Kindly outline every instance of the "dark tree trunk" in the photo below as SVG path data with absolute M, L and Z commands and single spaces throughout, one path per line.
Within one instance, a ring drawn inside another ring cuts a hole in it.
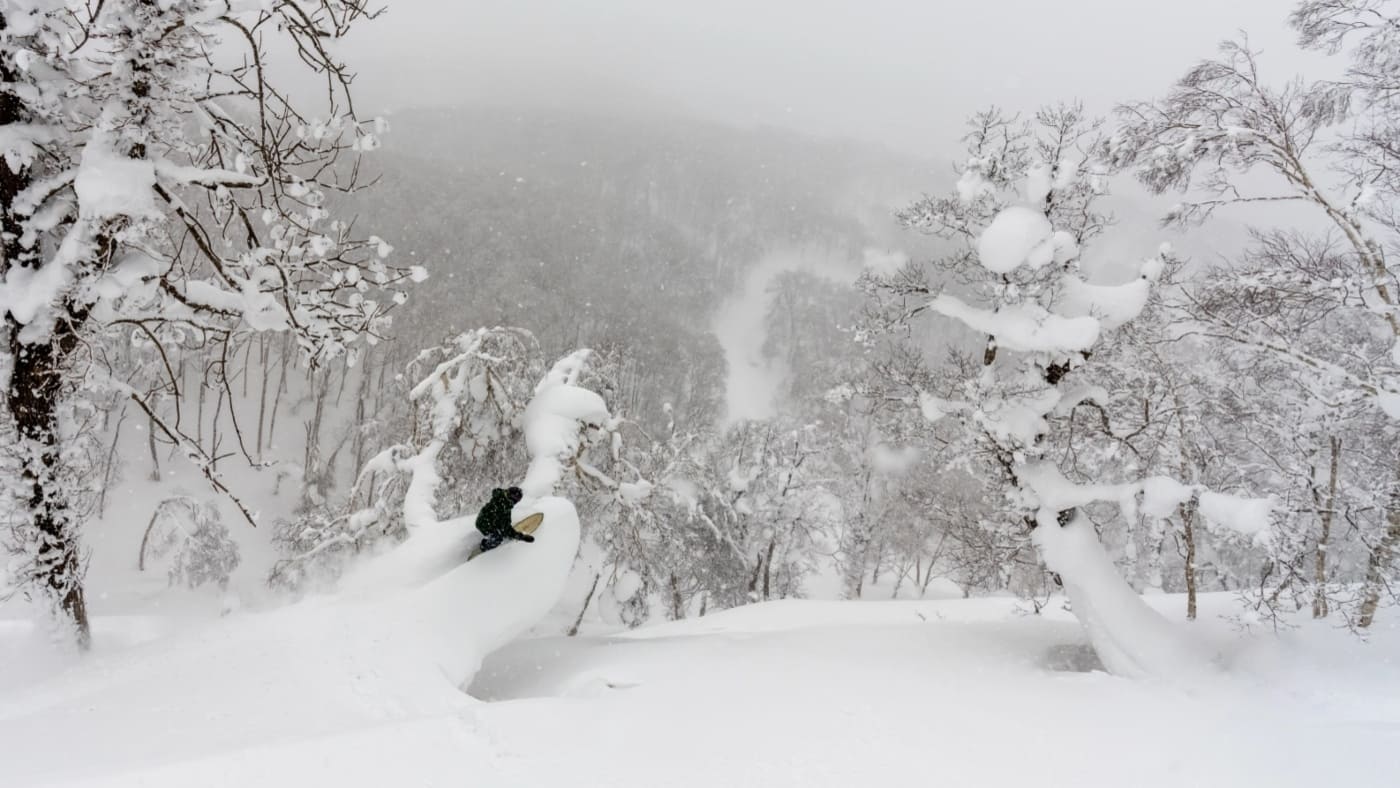
M 148 441 L 148 445 L 152 463 L 152 469 L 148 477 L 149 481 L 158 482 L 162 479 L 160 468 L 156 440 L 156 432 L 157 428 L 154 420 L 150 420 L 147 427 Z
M 58 444 L 58 409 L 62 388 L 62 364 L 79 339 L 73 322 L 86 315 L 69 313 L 68 320 L 59 320 L 50 341 L 24 345 L 19 339 L 21 327 L 8 314 L 6 320 L 14 368 L 6 395 L 9 412 L 14 421 L 25 466 L 20 481 L 28 516 L 19 528 L 32 529 L 39 537 L 35 555 L 34 580 L 56 605 L 62 617 L 72 624 L 78 645 L 82 648 L 89 646 L 90 632 L 82 586 L 82 572 L 77 534 L 70 505 L 65 496 L 62 482 L 58 479 L 61 448 Z
M 1387 576 L 1391 563 L 1400 544 L 1400 486 L 1398 486 L 1386 511 L 1386 529 L 1369 554 L 1365 579 L 1362 588 L 1362 601 L 1358 613 L 1357 626 L 1364 629 L 1370 627 L 1373 622 L 1383 594 L 1388 587 Z
M 767 600 L 771 598 L 771 567 L 776 541 L 776 537 L 770 541 L 763 564 L 762 599 Z
M 601 578 L 601 574 L 596 574 L 578 616 L 573 624 L 566 632 L 566 636 L 572 637 L 577 636 L 587 610 L 596 590 Z
M 1182 513 L 1183 535 L 1185 544 L 1184 571 L 1187 596 L 1187 620 L 1195 620 L 1197 616 L 1197 553 L 1194 529 L 1194 518 L 1196 511 L 1196 505 L 1193 501 L 1189 501 L 1183 505 Z
M 19 496 L 27 511 L 16 525 L 23 544 L 35 544 L 30 589 L 46 595 L 62 619 L 73 627 L 76 643 L 85 650 L 91 639 L 82 586 L 82 568 L 72 511 L 58 478 L 61 448 L 58 444 L 58 410 L 62 387 L 63 364 L 77 344 L 79 328 L 86 317 L 86 308 L 67 304 L 53 306 L 60 312 L 51 336 L 33 344 L 21 342 L 21 326 L 10 313 L 3 315 L 13 366 L 5 401 L 19 440 L 17 447 L 23 466 L 19 483 Z M 32 179 L 28 170 L 13 171 L 7 163 L 0 161 L 0 275 L 5 277 L 13 266 L 37 266 L 41 258 L 20 244 L 21 229 L 15 211 L 16 198 Z M 16 91 L 0 91 L 0 127 L 29 120 Z M 0 79 L 9 84 L 18 81 L 8 64 L 0 64 Z M 8 27 L 4 15 L 0 15 L 0 32 Z

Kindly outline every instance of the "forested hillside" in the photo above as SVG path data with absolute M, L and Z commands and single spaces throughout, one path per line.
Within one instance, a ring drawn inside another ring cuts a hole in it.
M 548 354 L 582 346 L 617 355 L 630 371 L 621 399 L 630 417 L 656 424 L 661 403 L 671 402 L 690 423 L 703 424 L 721 417 L 725 369 L 710 325 L 724 300 L 744 285 L 745 275 L 775 251 L 800 250 L 818 259 L 845 259 L 852 281 L 867 247 L 909 243 L 896 235 L 892 209 L 927 186 L 932 165 L 859 144 L 814 140 L 780 130 L 738 130 L 666 114 L 594 115 L 577 112 L 482 108 L 411 112 L 395 117 L 386 150 L 373 160 L 384 180 L 355 204 L 394 243 L 397 253 L 432 268 L 434 279 L 395 320 L 395 346 L 409 353 L 456 332 L 481 326 L 510 325 L 531 329 Z

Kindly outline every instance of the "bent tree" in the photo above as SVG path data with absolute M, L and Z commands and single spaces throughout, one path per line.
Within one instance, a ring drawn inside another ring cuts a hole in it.
M 230 346 L 249 331 L 288 332 L 311 364 L 353 354 L 358 340 L 374 341 L 387 325 L 387 309 L 404 298 L 393 286 L 423 273 L 387 266 L 388 246 L 373 236 L 361 237 L 326 208 L 328 195 L 358 188 L 360 155 L 378 146 L 376 122 L 358 117 L 348 90 L 351 74 L 328 47 L 354 24 L 376 15 L 362 0 L 288 0 L 256 3 L 233 0 L 36 0 L 8 4 L 0 18 L 0 230 L 3 234 L 0 295 L 6 333 L 4 419 L 8 588 L 45 604 L 81 647 L 89 641 L 78 530 L 87 510 L 83 421 L 97 397 L 127 397 L 150 419 L 153 430 L 192 459 L 215 489 L 228 494 L 210 453 L 184 432 L 180 402 L 184 391 L 170 358 L 192 350 L 212 354 L 216 378 L 227 387 Z M 268 78 L 272 50 L 295 53 L 297 62 L 323 82 L 313 114 Z
M 1133 522 L 1140 512 L 1161 520 L 1182 506 L 1200 504 L 1212 520 L 1231 530 L 1255 534 L 1268 529 L 1270 501 L 1238 498 L 1155 474 L 1149 457 L 1139 457 L 1128 432 L 1116 423 L 1136 396 L 1134 379 L 1110 347 L 1129 326 L 1155 309 L 1159 282 L 1180 265 L 1166 248 L 1136 265 L 1130 279 L 1120 284 L 1094 284 L 1080 274 L 1083 251 L 1111 220 L 1095 208 L 1106 186 L 1105 171 L 1095 152 L 1101 144 L 1097 125 L 1073 105 L 1044 108 L 1026 123 L 991 110 L 973 117 L 967 141 L 970 152 L 954 194 L 921 199 L 899 215 L 906 225 L 949 241 L 953 249 L 927 269 L 912 263 L 891 276 L 867 275 L 863 283 L 871 297 L 864 328 L 871 335 L 897 333 L 925 315 L 940 315 L 954 328 L 952 361 L 937 375 L 912 376 L 900 396 L 943 429 L 958 463 L 988 483 L 986 527 L 1000 544 L 1033 544 L 1044 565 L 1064 590 L 1105 667 L 1121 675 L 1168 675 L 1202 670 L 1208 662 L 1131 588 L 1103 546 L 1088 510 L 1116 504 L 1120 521 Z M 1081 410 L 1094 416 L 1078 422 Z

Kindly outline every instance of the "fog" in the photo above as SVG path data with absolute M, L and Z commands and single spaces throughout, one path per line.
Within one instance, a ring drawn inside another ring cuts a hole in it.
M 362 27 L 346 54 L 360 72 L 360 101 L 387 110 L 484 100 L 595 107 L 615 105 L 663 108 L 741 125 L 761 124 L 882 143 L 909 153 L 929 155 L 955 142 L 966 114 L 990 103 L 1020 110 L 1056 100 L 1081 99 L 1094 112 L 1107 112 L 1116 102 L 1158 93 L 1193 61 L 1211 55 L 1218 42 L 1244 28 L 1257 48 L 1287 59 L 1283 72 L 1292 73 L 1300 58 L 1283 23 L 1287 5 L 1274 0 L 1180 0 L 1166 4 L 1112 0 L 960 2 L 782 0 L 681 3 L 640 0 L 482 2 L 478 0 L 394 0 L 380 20 Z
M 798 195 L 818 196 L 831 212 L 790 233 L 778 222 L 757 221 L 742 229 L 745 244 L 711 244 L 699 285 L 714 292 L 704 321 L 720 340 L 726 367 L 724 409 L 729 419 L 770 417 L 786 380 L 805 374 L 764 351 L 773 278 L 781 273 L 845 268 L 847 284 L 860 269 L 861 248 L 875 246 L 900 256 L 913 252 L 914 233 L 885 233 L 893 212 L 918 193 L 949 188 L 967 116 L 992 104 L 1020 114 L 1060 101 L 1081 101 L 1093 115 L 1110 115 L 1116 103 L 1158 95 L 1195 61 L 1213 55 L 1220 41 L 1247 29 L 1253 46 L 1283 61 L 1273 73 L 1283 78 L 1310 64 L 1294 45 L 1278 1 L 1125 3 L 1113 0 L 966 2 L 914 2 L 910 0 L 660 3 L 647 0 L 522 0 L 515 2 L 396 0 L 343 44 L 345 59 L 356 69 L 358 110 L 392 118 L 388 150 L 445 162 L 479 161 L 486 176 L 441 185 L 446 195 L 520 190 L 522 184 L 573 178 L 564 169 L 626 151 L 644 164 L 632 177 L 600 164 L 626 195 L 658 185 L 687 203 L 701 173 L 730 172 L 714 185 L 727 196 L 754 198 L 755 211 L 775 217 Z M 1124 177 L 1108 202 L 1116 223 L 1083 258 L 1089 275 L 1113 282 L 1133 277 L 1140 258 L 1167 240 L 1195 261 L 1213 261 L 1244 241 L 1243 226 L 1227 218 L 1186 234 L 1156 227 L 1171 198 L 1151 198 Z M 436 247 L 405 225 L 404 248 L 454 277 L 466 258 L 516 258 L 520 250 L 466 251 L 474 242 L 448 229 Z M 859 146 L 786 156 L 741 133 L 772 128 L 819 139 L 851 141 Z M 425 201 L 425 179 L 442 179 L 432 168 L 411 173 L 388 164 L 388 175 L 410 194 L 404 209 Z M 648 210 L 668 214 L 692 235 L 712 235 L 724 215 L 678 215 L 662 201 Z M 863 229 L 842 234 L 852 249 L 833 252 L 810 229 L 851 218 Z M 558 197 L 537 191 L 520 217 L 525 237 L 543 236 L 539 206 Z M 754 185 L 792 178 L 802 169 L 802 185 L 758 197 Z M 578 257 L 577 240 L 538 253 L 552 264 Z M 810 173 L 818 162 L 841 162 L 855 176 Z M 868 157 L 879 148 L 896 157 L 876 167 Z M 741 187 L 745 167 L 763 170 L 757 181 Z M 581 265 L 590 276 L 605 276 L 606 262 Z M 395 216 L 399 207 L 379 206 L 380 216 Z M 469 321 L 480 316 L 468 310 L 452 313 Z M 502 118 L 516 125 L 502 137 Z M 706 131 L 699 122 L 733 131 Z

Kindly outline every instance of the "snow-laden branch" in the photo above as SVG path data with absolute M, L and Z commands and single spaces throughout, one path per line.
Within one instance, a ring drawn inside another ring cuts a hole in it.
M 520 486 L 528 499 L 551 495 L 563 477 L 566 467 L 572 463 L 584 446 L 586 430 L 615 426 L 605 403 L 599 395 L 576 384 L 591 351 L 579 350 L 557 361 L 536 388 L 535 395 L 524 413 L 524 432 L 531 461 L 525 477 Z
M 983 309 L 971 306 L 955 296 L 944 293 L 929 301 L 929 308 L 933 311 L 959 321 L 976 331 L 995 337 L 998 346 L 1012 351 L 1069 353 L 1086 351 L 1098 340 L 1100 328 L 1098 321 L 1090 316 L 1069 318 L 1053 314 L 1040 305 L 1033 303 L 1003 305 L 993 309 Z
M 1102 546 L 1091 521 L 1080 512 L 1082 506 L 1101 501 L 1117 503 L 1126 518 L 1134 518 L 1139 510 L 1155 518 L 1163 518 L 1194 497 L 1208 523 L 1234 531 L 1266 545 L 1270 540 L 1270 512 L 1276 502 L 1271 499 L 1245 498 L 1212 492 L 1199 485 L 1185 486 L 1163 476 L 1121 484 L 1073 484 L 1050 462 L 1019 468 L 1018 477 L 1028 496 L 1027 505 L 1034 509 L 1036 526 L 1031 536 L 1047 568 L 1058 575 L 1078 619 L 1082 622 L 1104 666 L 1116 674 L 1131 677 L 1191 678 L 1210 671 L 1210 653 L 1152 608 L 1123 579 Z
M 1171 516 L 1181 505 L 1194 501 L 1210 526 L 1248 539 L 1258 546 L 1269 547 L 1274 540 L 1270 519 L 1279 502 L 1273 497 L 1250 497 L 1216 492 L 1202 484 L 1184 484 L 1165 476 L 1154 476 L 1135 481 L 1112 484 L 1077 484 L 1067 479 L 1053 463 L 1044 462 L 1018 469 L 1018 477 L 1026 490 L 1033 495 L 1026 500 L 1027 505 L 1037 511 L 1037 523 L 1042 517 L 1053 521 L 1062 512 L 1098 502 L 1109 502 L 1117 504 L 1124 518 L 1131 521 L 1141 514 L 1153 519 L 1164 519 Z

